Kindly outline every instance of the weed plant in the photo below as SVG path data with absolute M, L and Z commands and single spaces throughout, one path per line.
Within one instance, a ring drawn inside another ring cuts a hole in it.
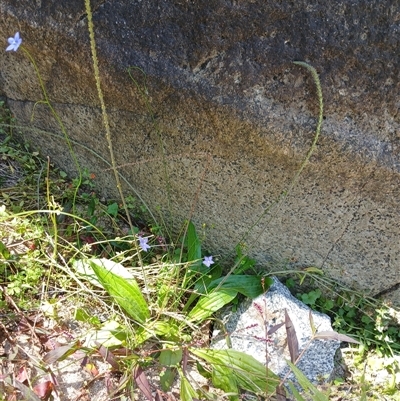
M 347 333 L 361 340 L 365 348 L 373 347 L 377 353 L 383 356 L 392 356 L 400 352 L 400 334 L 396 320 L 396 311 L 387 305 L 372 298 L 366 294 L 349 289 L 324 277 L 321 270 L 318 274 L 313 274 L 308 276 L 292 276 L 286 280 L 286 286 L 293 291 L 297 298 L 313 309 L 329 315 L 332 319 L 333 325 L 338 331 Z
M 123 193 L 122 182 L 128 184 L 116 166 L 107 112 L 101 87 L 90 1 L 85 0 L 94 73 L 108 147 L 110 151 L 108 164 L 113 171 L 120 198 L 103 205 L 96 193 L 95 176 L 79 165 L 67 132 L 48 96 L 35 61 L 26 49 L 20 47 L 33 65 L 44 98 L 39 102 L 46 105 L 57 122 L 74 161 L 78 176 L 70 183 L 65 173 L 44 162 L 25 145 L 10 145 L 10 135 L 0 144 L 2 157 L 10 168 L 16 163 L 22 166 L 26 176 L 17 184 L 2 189 L 3 204 L 0 209 L 0 264 L 2 307 L 13 311 L 21 318 L 29 310 L 40 310 L 57 321 L 67 300 L 75 300 L 74 319 L 89 328 L 81 337 L 47 352 L 41 361 L 32 360 L 33 367 L 46 377 L 45 386 L 33 383 L 12 382 L 9 377 L 4 378 L 4 394 L 10 399 L 16 389 L 28 399 L 48 399 L 57 386 L 50 365 L 79 352 L 85 353 L 84 364 L 87 369 L 94 371 L 89 359 L 94 355 L 100 355 L 119 375 L 118 380 L 108 386 L 108 398 L 115 399 L 123 394 L 134 399 L 137 390 L 148 400 L 162 399 L 171 388 L 179 383 L 179 398 L 184 401 L 200 399 L 221 399 L 238 400 L 251 393 L 259 399 L 327 400 L 329 396 L 312 384 L 296 366 L 303 353 L 295 349 L 296 335 L 290 331 L 290 321 L 285 321 L 292 360 L 288 362 L 302 389 L 302 393 L 291 383 L 279 378 L 265 366 L 246 354 L 231 349 L 217 350 L 210 348 L 209 335 L 214 313 L 241 296 L 255 298 L 267 290 L 273 280 L 254 274 L 254 262 L 249 258 L 241 245 L 236 246 L 236 259 L 229 271 L 225 274 L 216 259 L 205 251 L 194 225 L 188 217 L 179 236 L 172 241 L 168 229 L 157 222 L 152 212 L 130 185 L 134 195 Z M 353 302 L 343 296 L 331 302 L 316 291 L 299 295 L 305 303 L 335 313 L 335 323 L 340 330 L 340 322 L 352 323 L 351 308 L 363 308 L 364 304 Z M 316 86 L 320 109 L 316 133 L 312 145 L 287 190 L 259 217 L 258 222 L 289 195 L 316 147 L 322 124 L 323 104 L 321 86 L 315 69 L 302 61 L 295 63 L 310 70 Z M 382 311 L 380 323 L 383 329 L 381 339 L 376 337 L 377 322 L 370 315 L 369 320 L 353 321 L 355 327 L 362 324 L 364 335 L 355 331 L 360 340 L 388 347 L 383 337 L 389 332 L 397 342 L 399 336 L 387 325 L 386 312 Z M 195 369 L 213 384 L 211 388 L 198 385 L 191 377 L 191 369 Z M 334 332 L 323 335 L 315 331 L 312 340 L 335 337 L 351 343 L 352 339 Z M 146 376 L 151 370 L 159 375 L 159 387 L 155 394 Z M 33 323 L 28 323 L 38 345 L 43 346 L 45 339 Z M 9 50 L 17 51 L 21 44 L 19 34 L 9 40 Z M 302 282 L 316 272 L 310 271 L 295 272 Z M 374 325 L 371 336 L 365 336 L 367 325 Z M 102 311 L 102 318 L 92 312 L 93 308 Z M 4 121 L 2 127 L 13 126 L 12 121 Z M 0 328 L 8 332 L 7 325 L 2 323 Z M 160 140 L 161 154 L 165 155 Z

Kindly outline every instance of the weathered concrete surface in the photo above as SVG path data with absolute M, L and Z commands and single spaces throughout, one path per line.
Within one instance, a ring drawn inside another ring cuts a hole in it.
M 152 207 L 171 208 L 166 218 L 179 222 L 190 216 L 199 225 L 203 223 L 216 228 L 208 230 L 206 244 L 215 254 L 226 257 L 252 224 L 257 224 L 245 241 L 264 269 L 279 268 L 288 262 L 321 267 L 330 275 L 350 285 L 376 294 L 384 292 L 386 298 L 400 304 L 399 240 L 400 170 L 399 64 L 400 12 L 397 1 L 367 0 L 363 1 L 339 0 L 334 2 L 301 0 L 295 2 L 258 0 L 193 2 L 180 0 L 140 1 L 123 0 L 103 1 L 92 1 L 102 82 L 113 131 L 113 139 L 120 171 Z M 35 58 L 50 96 L 72 139 L 109 159 L 101 121 L 92 70 L 83 1 L 1 0 L 0 5 L 0 30 L 5 40 L 19 29 L 25 46 Z M 0 91 L 8 97 L 11 108 L 20 123 L 41 128 L 48 134 L 25 130 L 24 134 L 64 169 L 73 173 L 73 168 L 65 142 L 49 134 L 61 132 L 45 107 L 38 105 L 30 123 L 34 103 L 42 97 L 32 66 L 22 52 L 0 53 Z M 320 73 L 325 99 L 324 126 L 318 149 L 286 202 L 264 213 L 291 181 L 313 138 L 317 105 L 314 86 L 306 70 L 292 64 L 293 60 L 309 61 Z M 112 177 L 103 161 L 78 145 L 76 151 L 82 164 L 96 174 L 100 188 L 106 196 L 116 195 Z M 153 120 L 144 98 L 124 71 L 130 65 L 142 68 L 148 79 L 136 71 L 134 75 L 145 92 L 155 113 Z M 160 147 L 161 141 L 164 147 L 164 163 Z

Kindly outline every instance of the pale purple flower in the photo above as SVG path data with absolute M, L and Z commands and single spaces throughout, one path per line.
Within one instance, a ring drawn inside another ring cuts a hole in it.
M 205 256 L 203 260 L 203 264 L 209 268 L 210 268 L 211 265 L 214 264 L 213 257 L 211 256 Z
M 143 251 L 147 252 L 147 250 L 151 248 L 151 246 L 147 244 L 149 239 L 146 237 L 139 236 L 139 244 Z
M 8 38 L 8 41 L 9 45 L 6 49 L 6 51 L 10 51 L 12 50 L 17 51 L 22 42 L 22 40 L 20 37 L 19 32 L 17 32 L 14 37 L 12 37 Z

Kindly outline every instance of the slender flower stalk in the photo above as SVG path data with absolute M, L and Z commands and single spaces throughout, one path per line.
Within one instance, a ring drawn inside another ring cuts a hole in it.
M 79 188 L 82 182 L 82 172 L 76 156 L 73 150 L 71 142 L 67 133 L 67 131 L 62 121 L 55 110 L 50 100 L 36 63 L 34 59 L 27 49 L 21 45 L 22 41 L 19 32 L 16 32 L 14 37 L 9 37 L 8 40 L 9 45 L 6 49 L 6 51 L 17 51 L 20 45 L 21 49 L 28 58 L 32 64 L 39 82 L 43 97 L 43 99 L 35 103 L 33 111 L 36 105 L 41 103 L 47 105 L 49 108 L 51 113 L 57 122 L 63 134 L 76 168 L 79 175 L 79 179 L 74 192 L 73 211 L 75 212 L 76 199 Z M 57 221 L 52 217 L 55 235 L 57 236 Z M 56 237 L 53 253 L 55 259 L 57 254 L 57 239 Z M 48 202 L 49 208 L 52 204 L 49 198 Z
M 111 164 L 117 187 L 123 206 L 132 233 L 134 230 L 129 211 L 123 191 L 115 157 L 111 135 L 111 131 L 103 94 L 100 81 L 99 63 L 98 62 L 94 32 L 93 17 L 91 7 L 90 0 L 85 0 L 85 8 L 87 15 L 88 26 L 91 50 L 95 80 L 103 119 L 103 124 L 105 128 L 105 135 L 109 150 Z M 140 252 L 140 248 L 136 241 L 134 241 L 137 252 L 139 264 L 141 267 L 143 273 L 143 277 L 146 290 L 148 290 L 146 275 L 142 258 Z M 146 291 L 147 295 L 148 291 Z
M 82 181 L 82 172 L 78 161 L 76 155 L 73 150 L 71 142 L 67 133 L 67 131 L 62 121 L 55 110 L 50 100 L 46 89 L 42 79 L 37 65 L 34 59 L 28 50 L 23 46 L 21 46 L 21 49 L 28 58 L 32 64 L 36 74 L 42 93 L 44 99 L 39 101 L 35 103 L 34 107 L 35 109 L 36 105 L 41 103 L 47 105 L 60 128 L 66 142 L 72 158 L 79 176 L 79 180 L 74 193 L 73 210 L 75 214 L 75 200 L 77 196 L 78 191 Z M 17 51 L 20 46 L 22 42 L 19 32 L 15 32 L 17 33 L 12 37 L 8 38 L 9 45 L 6 49 L 7 52 L 12 50 Z

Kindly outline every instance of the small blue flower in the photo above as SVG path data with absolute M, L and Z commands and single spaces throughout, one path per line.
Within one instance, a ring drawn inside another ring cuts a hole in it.
M 144 250 L 142 251 L 148 252 L 146 251 L 152 247 L 149 245 L 148 244 L 148 240 L 150 239 L 146 238 L 145 238 L 141 236 L 139 236 L 139 241 L 140 247 Z
M 6 49 L 6 51 L 10 51 L 12 50 L 17 51 L 22 42 L 22 40 L 20 37 L 19 32 L 17 32 L 14 37 L 12 37 L 8 38 L 8 41 L 9 45 Z
M 213 263 L 214 265 L 213 257 L 211 256 L 205 256 L 203 260 L 203 264 L 209 268 Z

